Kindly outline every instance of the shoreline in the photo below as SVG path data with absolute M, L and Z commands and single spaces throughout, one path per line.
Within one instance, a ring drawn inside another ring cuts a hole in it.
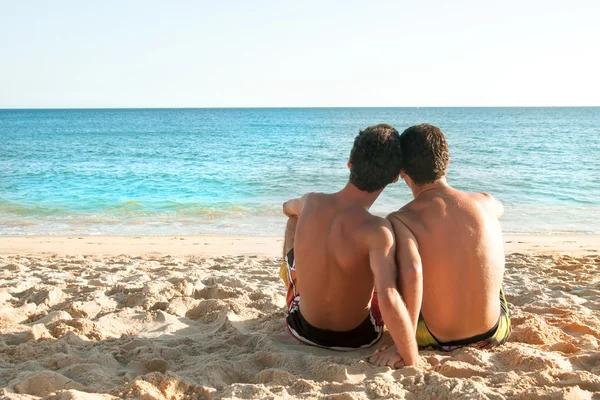
M 193 236 L 180 235 L 174 236 L 89 236 L 76 235 L 72 236 L 5 236 L 0 238 L 0 255 L 67 255 L 71 256 L 94 255 L 114 256 L 123 254 L 132 255 L 142 255 L 146 254 L 183 256 L 190 255 L 217 256 L 228 255 L 232 256 L 245 255 L 276 257 L 281 255 L 283 244 L 283 237 L 263 236 L 215 236 L 211 235 Z M 547 254 L 596 255 L 600 254 L 600 235 L 508 235 L 504 235 L 505 253 Z

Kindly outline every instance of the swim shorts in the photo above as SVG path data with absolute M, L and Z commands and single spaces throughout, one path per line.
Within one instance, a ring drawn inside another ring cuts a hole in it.
M 349 351 L 372 346 L 381 338 L 383 330 L 383 321 L 380 314 L 376 294 L 373 295 L 370 312 L 366 319 L 357 327 L 349 331 L 342 332 L 325 330 L 312 326 L 305 320 L 300 311 L 300 293 L 297 287 L 294 253 L 292 248 L 285 257 L 280 270 L 280 276 L 287 288 L 286 304 L 287 308 L 286 325 L 291 335 L 304 344 L 340 351 Z

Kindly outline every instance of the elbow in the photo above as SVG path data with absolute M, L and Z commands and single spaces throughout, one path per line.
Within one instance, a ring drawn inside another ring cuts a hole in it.
M 422 281 L 422 268 L 421 263 L 417 265 L 412 265 L 405 267 L 401 269 L 401 275 L 402 283 L 405 284 L 412 285 L 417 284 Z
M 377 298 L 380 309 L 385 310 L 390 310 L 397 309 L 400 298 L 399 292 L 395 289 L 387 289 L 377 294 Z

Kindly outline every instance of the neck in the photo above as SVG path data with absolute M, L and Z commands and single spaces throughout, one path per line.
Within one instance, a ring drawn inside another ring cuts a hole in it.
M 446 189 L 450 187 L 447 182 L 445 176 L 433 182 L 421 185 L 415 185 L 411 186 L 411 190 L 413 194 L 414 198 L 416 198 L 423 193 L 429 191 L 442 189 Z
M 377 191 L 373 192 L 369 192 L 363 191 L 359 189 L 354 185 L 349 182 L 342 190 L 337 193 L 338 196 L 344 197 L 345 201 L 354 202 L 352 203 L 358 204 L 364 207 L 368 210 L 379 196 L 383 190 L 383 188 Z

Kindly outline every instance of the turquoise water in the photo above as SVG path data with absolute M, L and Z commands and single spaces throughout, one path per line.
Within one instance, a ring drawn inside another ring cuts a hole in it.
M 280 213 L 281 202 L 309 191 L 334 191 L 346 184 L 348 172 L 345 166 L 354 137 L 361 128 L 383 122 L 392 124 L 400 131 L 416 123 L 429 122 L 442 128 L 449 141 L 451 157 L 448 182 L 463 190 L 490 192 L 505 204 L 503 230 L 509 233 L 600 233 L 600 108 L 319 108 L 315 109 L 188 109 L 0 110 L 0 235 L 144 234 L 148 235 L 205 234 L 280 235 L 285 222 Z M 403 182 L 389 186 L 371 210 L 383 214 L 397 209 L 412 198 Z

